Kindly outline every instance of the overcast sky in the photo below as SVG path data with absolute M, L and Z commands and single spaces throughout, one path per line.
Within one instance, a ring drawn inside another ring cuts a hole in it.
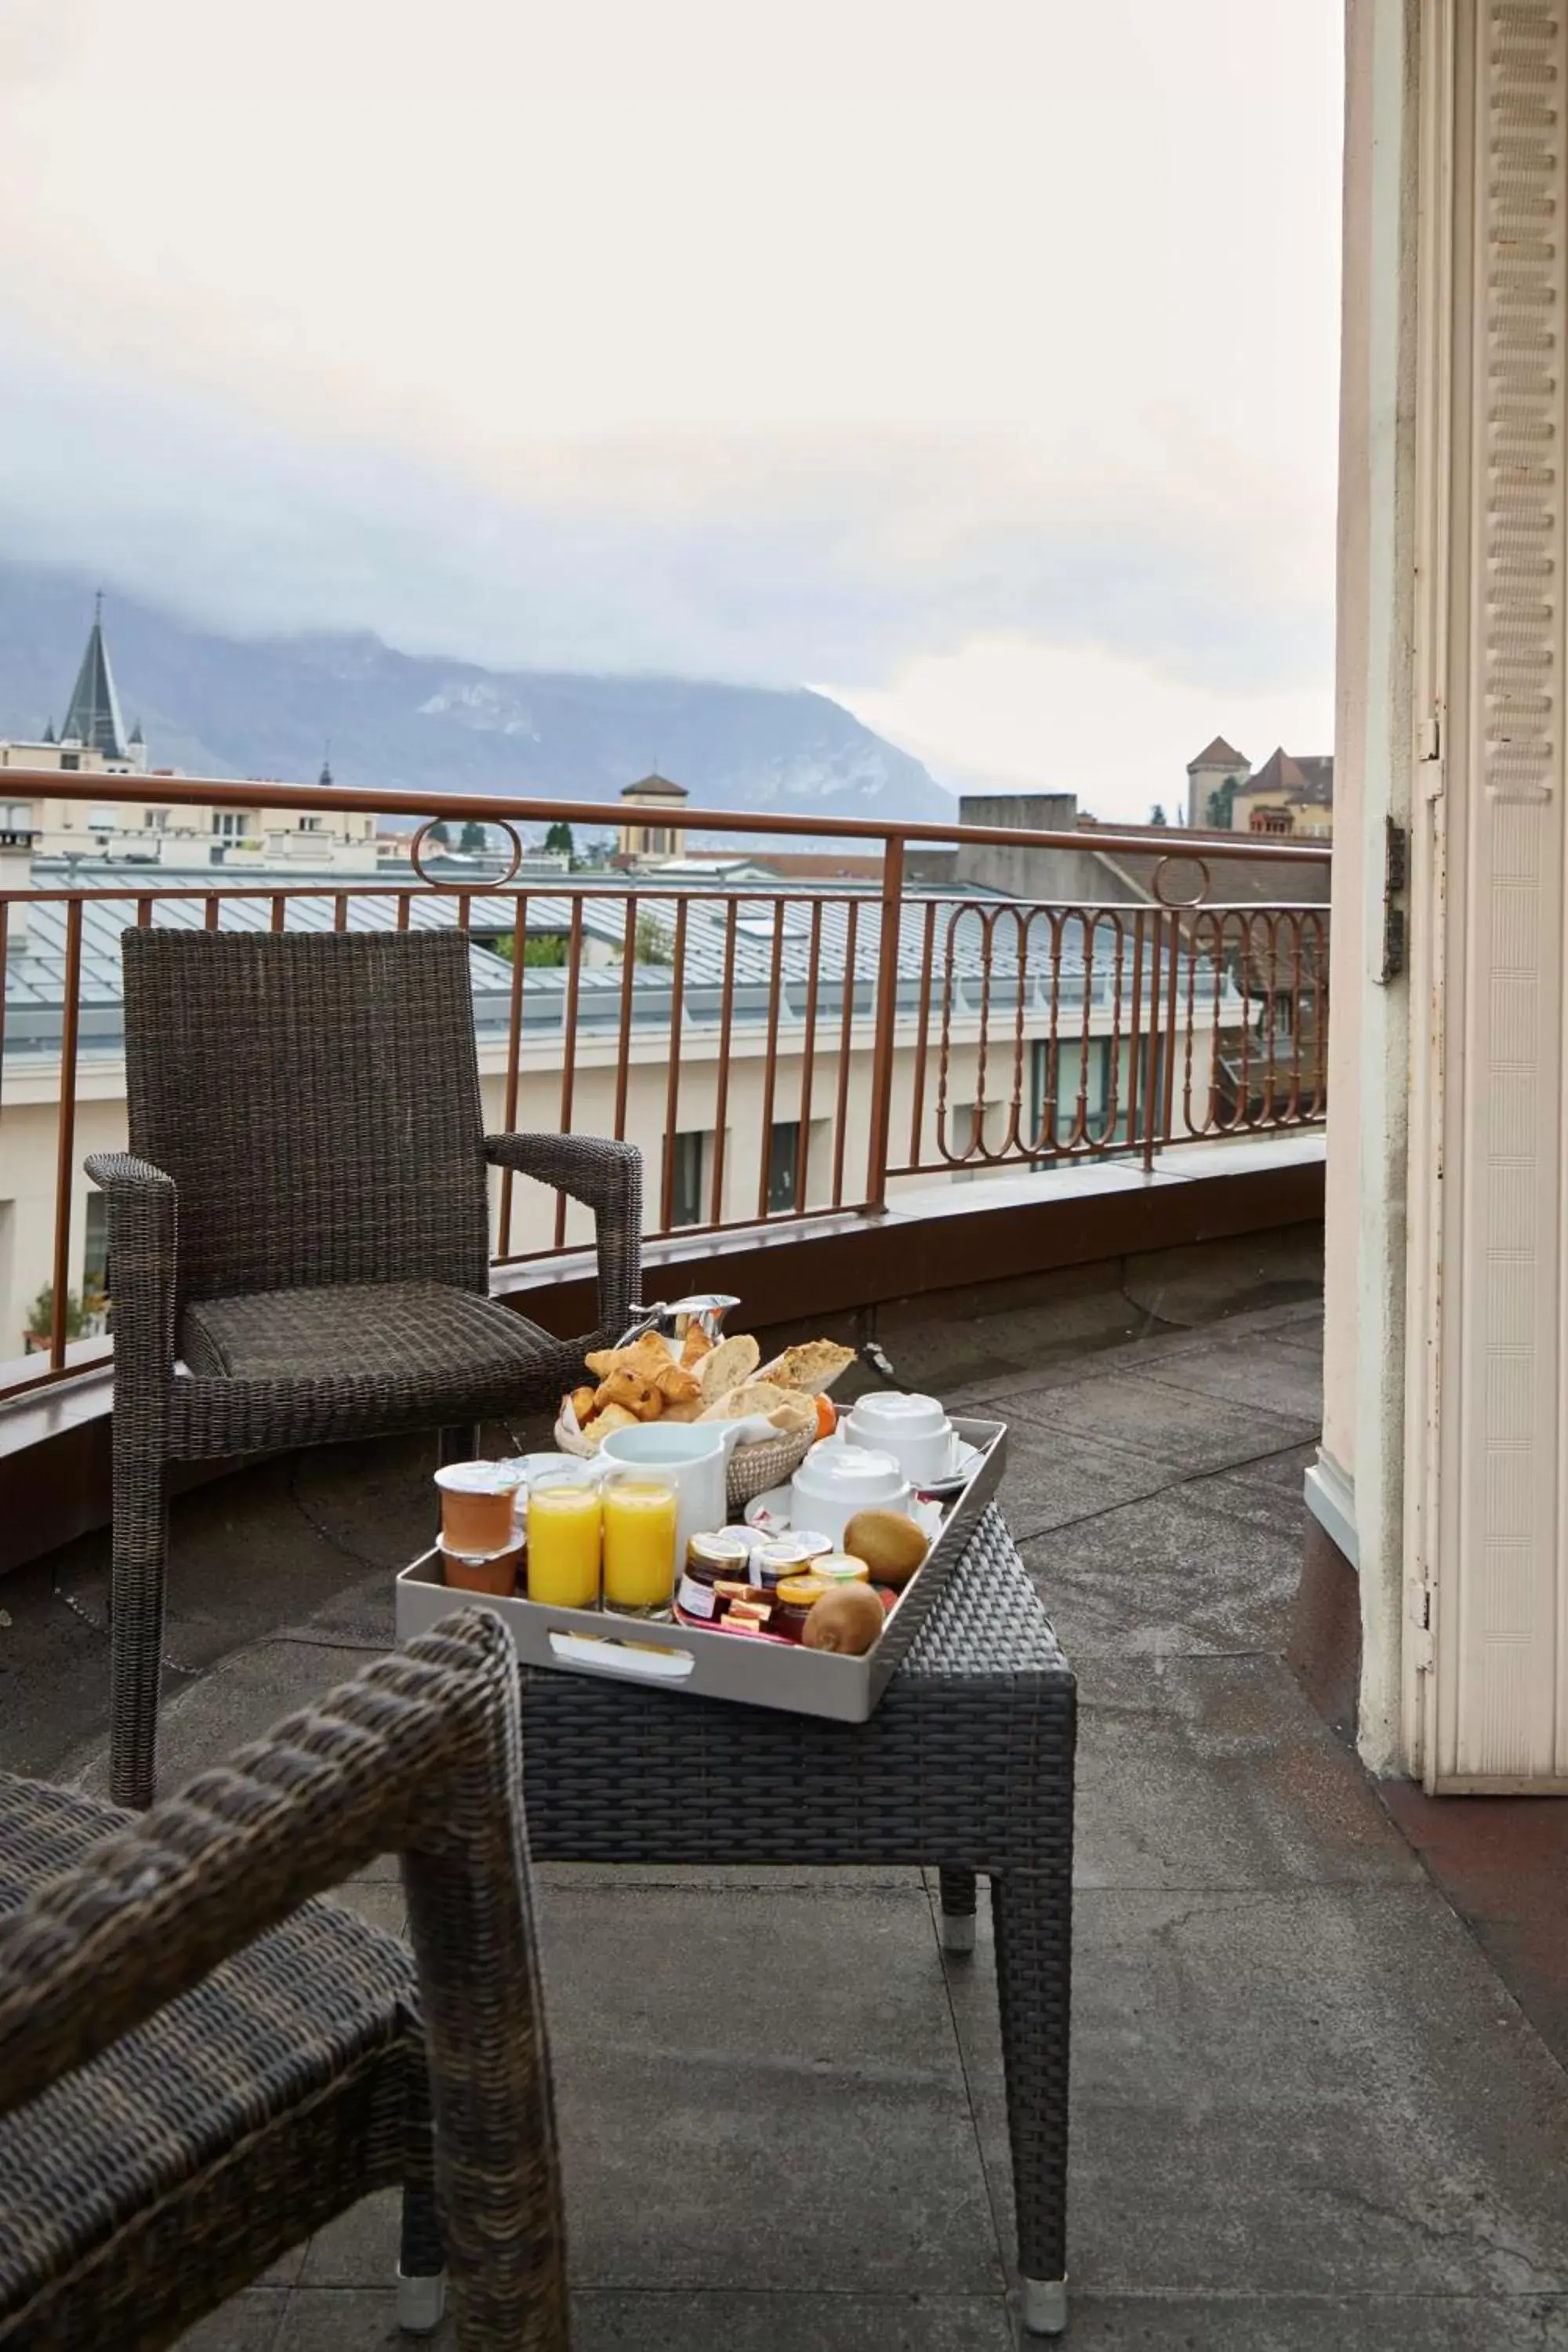
M 0 546 L 71 562 L 222 628 L 371 626 L 403 646 L 517 666 L 647 670 L 823 686 L 955 782 L 1075 786 L 1101 814 L 1143 814 L 1215 730 L 1252 755 L 1330 748 L 1342 0 L 0 0 Z

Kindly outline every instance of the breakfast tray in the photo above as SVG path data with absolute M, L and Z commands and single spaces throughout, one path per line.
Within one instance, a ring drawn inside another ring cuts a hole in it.
M 944 1499 L 942 1520 L 924 1562 L 900 1595 L 871 1652 L 854 1657 L 672 1622 L 619 1622 L 598 1612 L 560 1608 L 513 1598 L 458 1593 L 444 1584 L 435 1548 L 400 1572 L 395 1584 L 397 1639 L 402 1643 L 468 1602 L 490 1610 L 502 1619 L 525 1665 L 626 1680 L 640 1686 L 851 1722 L 867 1721 L 945 1587 L 1001 1477 L 1005 1455 L 1005 1425 L 995 1421 L 954 1418 L 953 1427 L 980 1454 L 961 1491 Z

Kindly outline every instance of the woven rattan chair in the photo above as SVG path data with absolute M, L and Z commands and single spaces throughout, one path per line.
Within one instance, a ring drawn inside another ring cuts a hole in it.
M 144 2352 L 167 2344 L 312 2231 L 374 2189 L 405 2184 L 402 2317 L 434 2326 L 445 2246 L 462 2352 L 552 2352 L 566 2344 L 563 2230 L 521 1803 L 518 1685 L 510 1643 L 495 1620 L 476 1611 L 451 1618 L 141 1818 L 56 1787 L 0 1776 L 0 2346 L 24 2352 Z M 402 1852 L 413 1951 L 344 1910 L 310 1898 L 389 1849 Z
M 575 1135 L 483 1135 L 467 940 L 459 931 L 363 935 L 142 930 L 123 937 L 129 1152 L 93 1155 L 86 1170 L 106 1194 L 114 1341 L 111 1791 L 117 1802 L 140 1807 L 153 1796 L 167 1551 L 166 1473 L 169 1463 L 312 1444 L 413 1426 L 454 1430 L 545 1403 L 580 1373 L 584 1349 L 618 1338 L 630 1320 L 640 1272 L 640 1157 L 632 1147 Z M 487 1161 L 539 1179 L 593 1209 L 597 1225 L 599 1328 L 564 1342 L 489 1298 Z

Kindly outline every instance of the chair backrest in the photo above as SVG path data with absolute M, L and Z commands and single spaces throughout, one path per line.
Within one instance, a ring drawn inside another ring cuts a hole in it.
M 122 935 L 130 1148 L 170 1175 L 178 1189 L 178 1298 L 396 1278 L 438 1281 L 482 1293 L 488 1279 L 488 1209 L 468 941 L 460 932 L 340 934 L 143 929 Z

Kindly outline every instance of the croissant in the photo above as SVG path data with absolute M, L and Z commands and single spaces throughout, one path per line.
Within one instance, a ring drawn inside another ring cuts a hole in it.
M 596 1391 L 595 1407 L 600 1412 L 611 1405 L 617 1405 L 633 1413 L 641 1422 L 656 1420 L 663 1411 L 663 1399 L 652 1383 L 627 1370 L 618 1370 L 612 1372 Z
M 585 1358 L 586 1368 L 600 1382 L 621 1371 L 627 1371 L 647 1381 L 653 1381 L 664 1370 L 673 1366 L 674 1359 L 668 1344 L 655 1332 L 644 1333 L 631 1347 L 592 1351 Z
M 581 1428 L 595 1412 L 596 1403 L 596 1391 L 594 1386 L 585 1385 L 575 1389 L 571 1392 L 568 1402 Z
M 694 1373 L 675 1363 L 669 1363 L 654 1377 L 651 1384 L 658 1390 L 667 1407 L 693 1402 L 701 1396 L 700 1383 Z

